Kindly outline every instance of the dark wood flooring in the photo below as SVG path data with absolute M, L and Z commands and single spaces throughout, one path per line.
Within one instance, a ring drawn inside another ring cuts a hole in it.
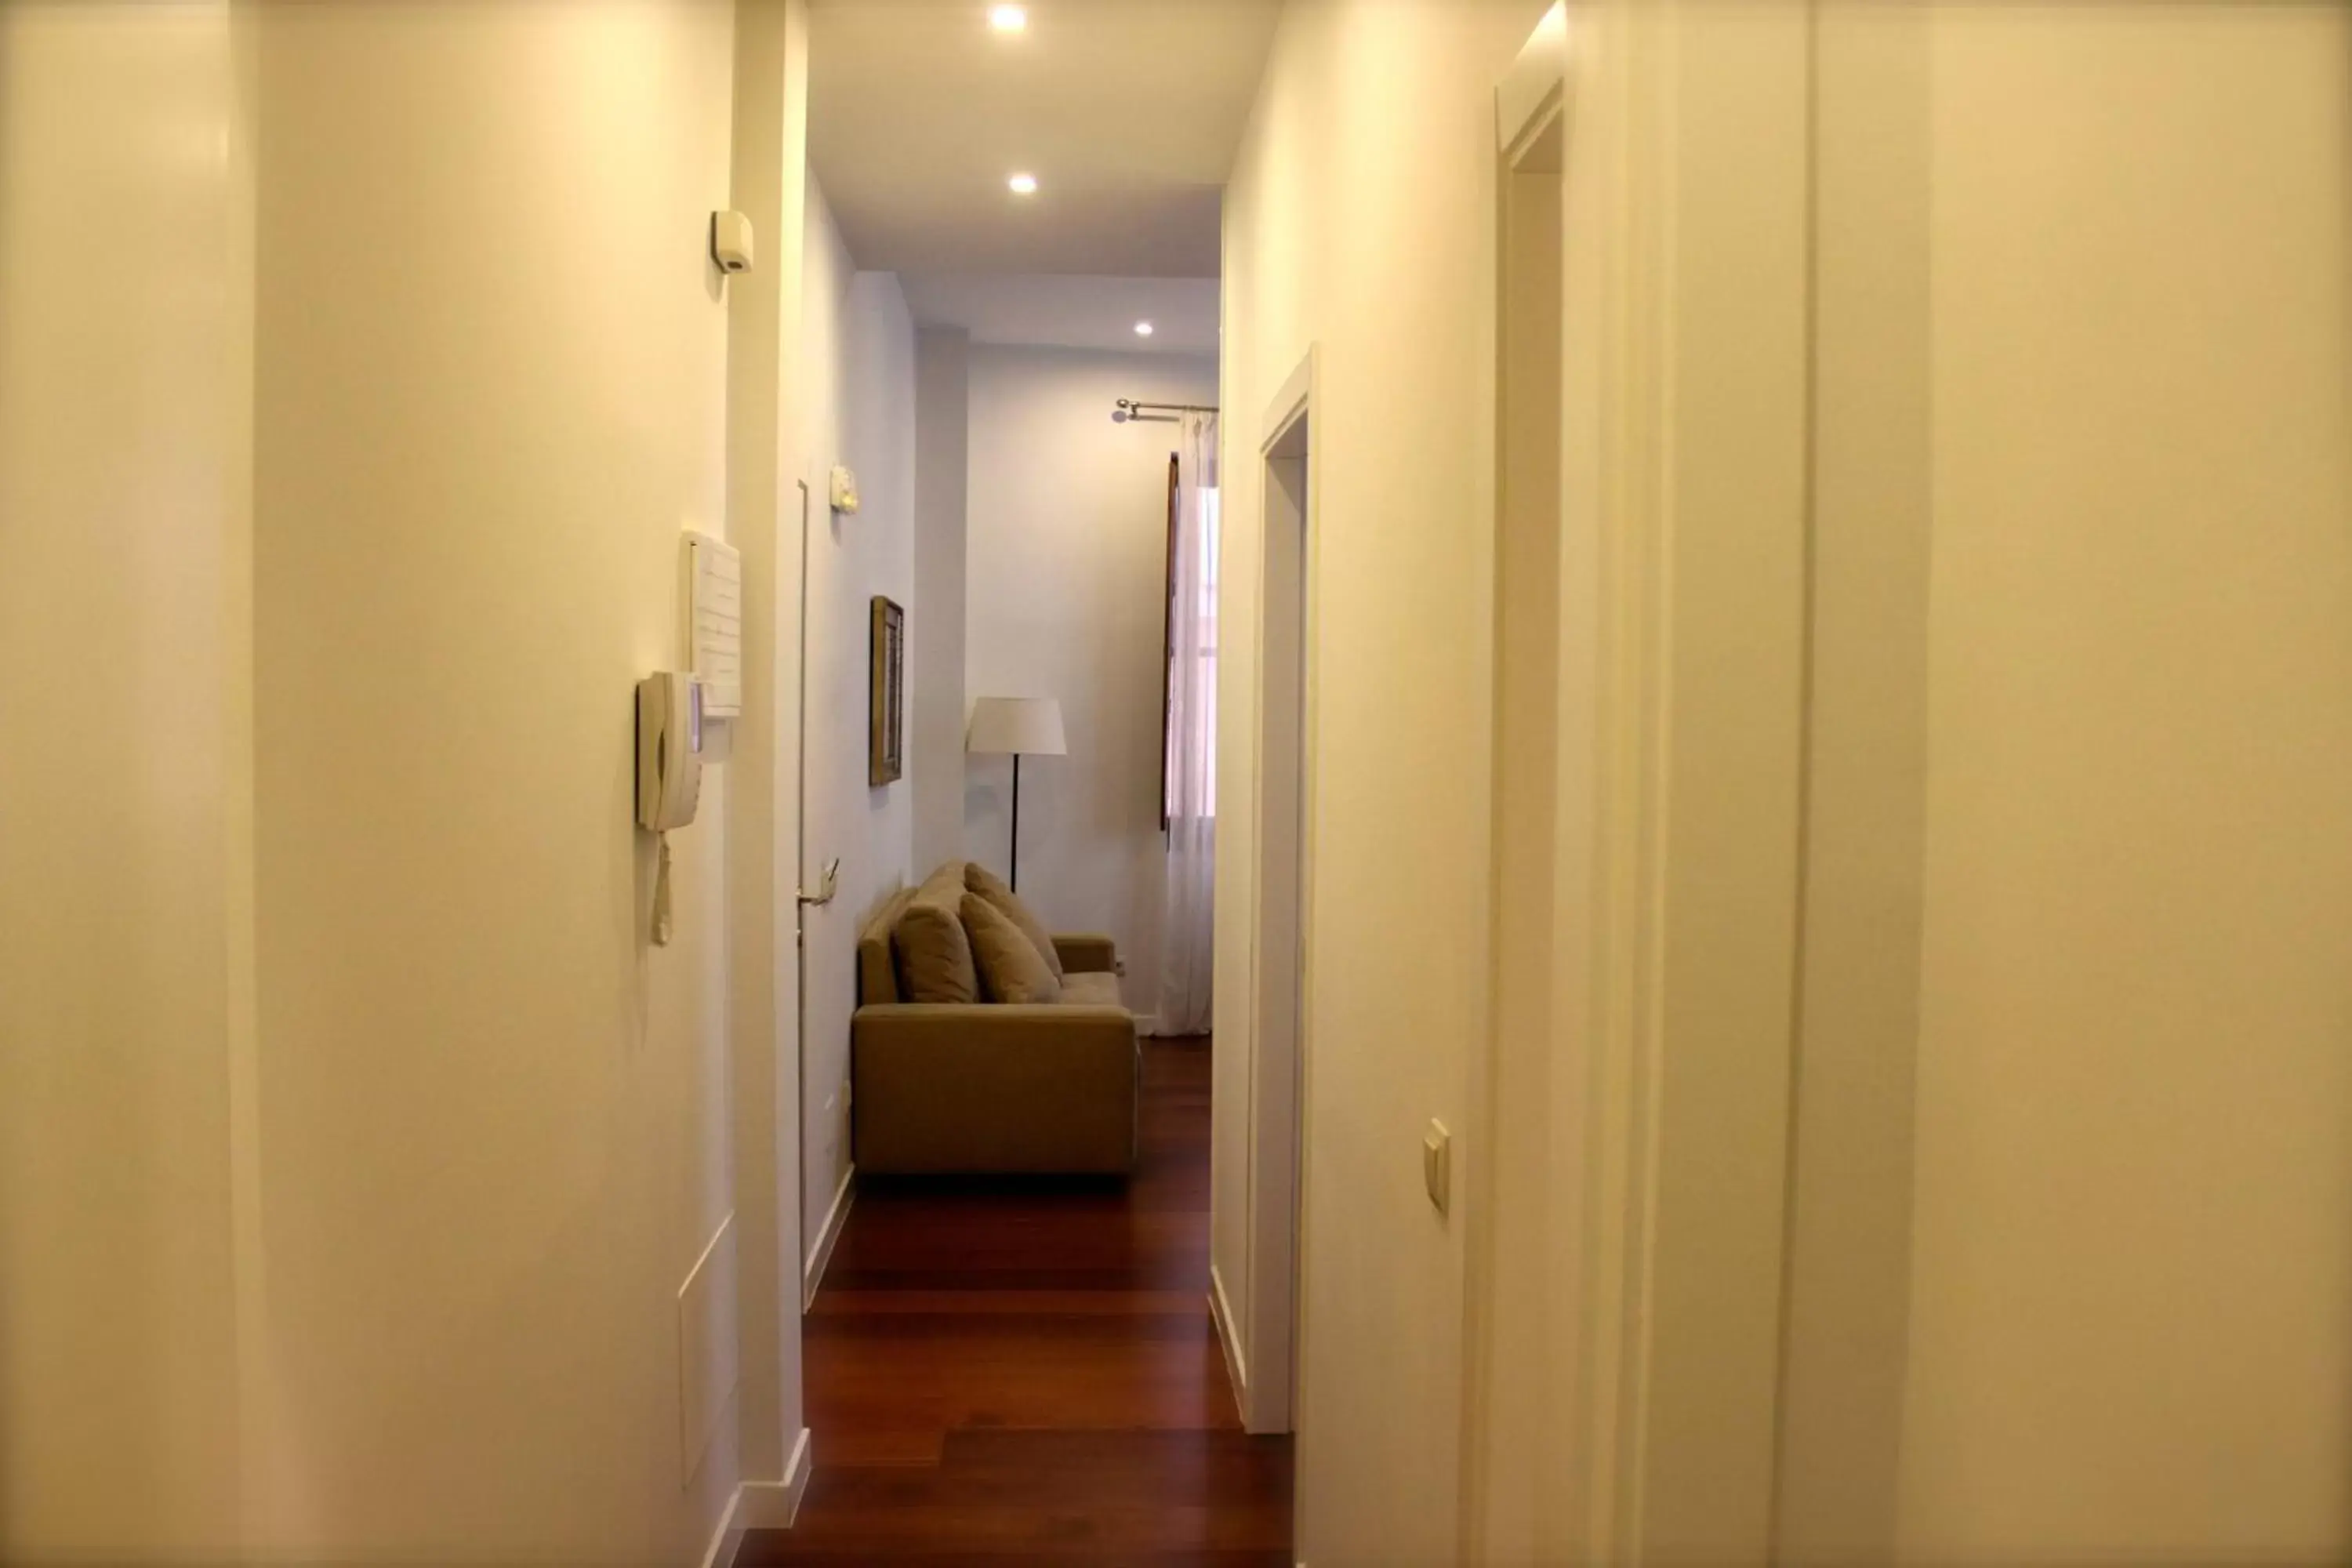
M 1129 1181 L 865 1179 L 804 1331 L 804 1373 L 814 1472 L 793 1530 L 749 1533 L 737 1563 L 944 1568 L 1291 1568 L 1291 1442 L 1243 1434 L 1208 1311 L 1210 1075 L 1205 1040 L 1145 1043 L 1141 1170 Z

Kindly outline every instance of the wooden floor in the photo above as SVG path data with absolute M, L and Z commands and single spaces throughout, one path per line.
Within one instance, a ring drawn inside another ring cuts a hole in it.
M 794 1530 L 748 1534 L 737 1563 L 1009 1568 L 1013 1566 L 1291 1568 L 1291 1440 L 1243 1434 L 1208 1312 L 1210 1057 L 1206 1041 L 1146 1042 L 1141 1169 L 1131 1181 L 865 1179 L 804 1331 L 804 1374 L 815 1468 Z

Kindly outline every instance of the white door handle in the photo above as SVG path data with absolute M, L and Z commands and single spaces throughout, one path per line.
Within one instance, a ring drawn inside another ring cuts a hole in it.
M 803 906 L 822 907 L 833 901 L 836 894 L 840 860 L 836 858 L 827 863 L 823 873 L 818 892 L 813 894 L 803 889 L 798 893 L 798 902 Z

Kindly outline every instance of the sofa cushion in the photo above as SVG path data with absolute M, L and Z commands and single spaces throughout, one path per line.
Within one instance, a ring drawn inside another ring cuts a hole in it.
M 1049 1004 L 1060 999 L 1062 986 L 1028 937 L 1005 913 L 979 893 L 964 892 L 960 910 L 972 948 L 984 994 L 990 1002 L 1015 1004 Z
M 972 1004 L 980 999 L 978 973 L 960 908 L 965 894 L 961 863 L 950 863 L 955 875 L 950 879 L 945 866 L 919 889 L 899 917 L 892 939 L 898 964 L 899 992 L 909 1003 L 940 1005 Z
M 966 885 L 970 891 L 980 896 L 1012 921 L 1025 935 L 1057 981 L 1066 978 L 1064 965 L 1049 931 L 1032 907 L 1004 881 L 976 861 L 965 864 Z
M 899 889 L 860 932 L 857 949 L 858 1001 L 862 1005 L 891 1005 L 901 1001 L 893 948 L 893 932 L 901 915 L 919 889 L 910 887 Z
M 1074 973 L 1065 976 L 1059 999 L 1064 1005 L 1115 1007 L 1123 1005 L 1118 975 L 1108 972 L 1095 973 Z

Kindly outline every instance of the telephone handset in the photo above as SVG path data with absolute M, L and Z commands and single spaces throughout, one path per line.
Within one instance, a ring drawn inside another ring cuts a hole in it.
M 636 811 L 638 826 L 659 836 L 651 937 L 656 945 L 667 945 L 673 931 L 667 830 L 688 826 L 696 816 L 702 765 L 701 692 L 693 675 L 661 671 L 638 682 L 636 721 L 637 763 Z
M 647 677 L 638 684 L 636 720 L 637 756 L 636 811 L 639 826 L 657 833 L 688 826 L 693 821 L 698 805 L 702 762 L 700 688 L 693 676 L 680 672 L 662 672 Z

